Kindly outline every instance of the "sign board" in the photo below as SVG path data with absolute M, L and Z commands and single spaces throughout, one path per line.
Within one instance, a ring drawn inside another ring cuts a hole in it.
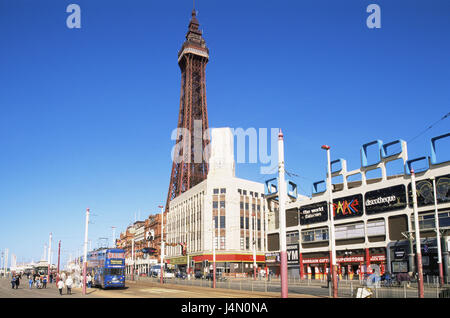
M 434 205 L 434 196 L 433 183 L 431 179 L 426 179 L 422 180 L 416 180 L 416 187 L 417 201 L 418 207 L 432 205 Z M 436 184 L 437 200 L 438 204 L 442 203 L 446 203 L 450 202 L 450 174 L 436 177 Z M 409 183 L 408 188 L 409 205 L 411 208 L 413 204 L 412 200 L 412 196 L 411 183 Z
M 265 256 L 265 262 L 268 263 L 276 263 L 280 262 L 280 256 L 278 252 L 273 252 L 271 253 L 266 253 Z
M 403 259 L 405 256 L 406 252 L 404 248 L 396 248 L 394 251 L 394 258 L 397 259 Z
M 328 220 L 328 215 L 327 202 L 326 201 L 304 206 L 299 207 L 300 220 L 300 224 L 303 225 L 315 223 L 319 222 L 323 222 Z
M 362 194 L 357 194 L 355 195 L 349 196 L 333 200 L 333 207 L 334 219 L 341 219 L 358 216 L 363 216 L 363 205 Z
M 292 245 L 287 245 L 287 261 L 288 265 L 298 265 L 299 263 L 299 244 L 290 244 Z
M 365 193 L 365 210 L 367 214 L 373 214 L 402 209 L 406 207 L 406 189 L 404 185 L 399 185 L 391 187 L 376 190 Z

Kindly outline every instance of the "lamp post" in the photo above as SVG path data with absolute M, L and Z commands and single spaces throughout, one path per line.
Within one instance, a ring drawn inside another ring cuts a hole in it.
M 49 238 L 48 255 L 48 268 L 47 277 L 47 281 L 49 281 L 51 266 L 51 249 L 52 237 L 52 233 L 50 233 Z
M 88 233 L 89 215 L 90 211 L 88 207 L 86 210 L 85 233 L 84 248 L 83 267 L 83 277 L 82 294 L 85 295 L 86 295 L 86 282 L 87 262 L 87 251 L 88 237 Z
M 160 268 L 160 283 L 163 284 L 164 266 L 164 251 L 165 247 L 164 240 L 164 229 L 163 225 L 164 221 L 164 206 L 160 205 L 162 206 L 158 206 L 161 210 L 161 243 Z
M 415 229 L 416 251 L 417 264 L 418 284 L 418 290 L 419 298 L 424 298 L 423 274 L 422 265 L 421 245 L 420 238 L 420 232 L 418 216 L 418 209 L 417 202 L 416 189 L 415 174 L 413 169 L 411 169 L 411 184 L 413 200 L 413 205 L 414 221 Z
M 437 199 L 436 184 L 435 177 L 432 177 L 434 193 L 435 218 L 435 227 L 437 242 L 438 263 L 439 271 L 440 284 L 442 287 L 444 283 L 443 272 L 442 260 L 441 239 L 438 212 L 437 203 Z
M 216 288 L 216 257 L 215 244 L 216 246 L 215 237 L 215 220 L 213 215 L 212 233 L 213 239 L 212 238 L 213 250 L 213 288 Z
M 279 174 L 278 183 L 279 215 L 280 239 L 280 265 L 281 287 L 281 298 L 287 298 L 288 296 L 287 264 L 287 254 L 286 231 L 285 202 L 287 194 L 285 179 L 284 154 L 284 137 L 282 132 L 280 128 L 278 138 L 278 165 L 279 169 L 278 174 Z
M 133 236 L 132 243 L 132 251 L 131 260 L 132 264 L 131 269 L 131 280 L 134 281 L 135 265 L 135 251 L 134 253 L 135 247 L 135 240 Z
M 58 258 L 57 271 L 56 280 L 56 284 L 58 284 L 60 277 L 59 278 L 60 272 L 60 255 L 61 245 L 61 241 L 59 241 L 58 248 Z
M 336 251 L 335 243 L 334 214 L 332 192 L 331 171 L 330 150 L 330 146 L 324 144 L 321 148 L 327 151 L 327 170 L 328 174 L 327 179 L 328 205 L 328 209 L 330 217 L 330 231 L 329 229 L 330 237 L 329 237 L 331 244 L 331 259 L 330 261 L 332 269 L 331 271 L 333 284 L 333 297 L 338 298 L 337 280 Z
M 257 276 L 256 261 L 256 215 L 257 214 L 253 213 L 253 221 L 252 219 L 253 227 L 253 233 L 254 231 L 253 240 L 253 261 L 254 275 L 254 279 L 255 281 Z

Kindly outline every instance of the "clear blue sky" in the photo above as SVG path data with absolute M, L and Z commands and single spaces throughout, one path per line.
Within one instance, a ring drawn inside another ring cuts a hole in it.
M 41 258 L 49 232 L 53 232 L 53 247 L 62 239 L 64 260 L 83 244 L 85 208 L 90 207 L 93 214 L 89 235 L 94 248 L 99 237 L 112 237 L 111 226 L 117 226 L 116 235 L 134 220 L 134 215 L 140 211 L 142 218 L 158 212 L 158 205 L 165 203 L 171 167 L 170 153 L 173 143 L 169 135 L 177 123 L 180 88 L 180 72 L 177 62 L 177 53 L 183 42 L 192 9 L 192 1 L 105 0 L 0 0 L 0 249 L 7 247 L 22 261 Z M 287 171 L 297 173 L 302 194 L 310 194 L 312 182 L 325 178 L 326 157 L 320 146 L 325 143 L 332 146 L 332 158 L 346 158 L 350 169 L 359 168 L 359 149 L 362 144 L 377 139 L 387 142 L 397 139 L 410 140 L 450 111 L 450 2 L 446 0 L 393 0 L 225 1 L 196 0 L 198 16 L 211 56 L 207 69 L 207 97 L 210 127 L 282 128 L 285 135 Z M 429 138 L 450 132 L 450 118 L 441 121 L 409 144 L 409 158 L 430 154 Z M 71 3 L 78 3 L 82 10 L 82 29 L 66 28 L 66 7 Z M 259 164 L 242 164 L 237 166 L 237 176 L 262 182 L 269 176 L 259 175 Z M 368 29 L 366 8 L 371 2 L 381 6 L 381 29 Z

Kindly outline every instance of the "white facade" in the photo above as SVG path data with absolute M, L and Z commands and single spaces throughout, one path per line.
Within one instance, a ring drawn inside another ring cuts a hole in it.
M 213 249 L 213 235 L 215 236 L 216 254 L 253 254 L 253 242 L 255 242 L 257 252 L 260 256 L 266 251 L 266 220 L 264 200 L 264 184 L 235 177 L 233 134 L 229 128 L 212 129 L 211 155 L 208 178 L 171 201 L 167 218 L 167 244 L 166 254 L 168 258 L 182 256 L 182 251 L 180 243 L 185 244 L 188 256 L 211 254 Z M 249 225 L 244 224 L 248 221 Z

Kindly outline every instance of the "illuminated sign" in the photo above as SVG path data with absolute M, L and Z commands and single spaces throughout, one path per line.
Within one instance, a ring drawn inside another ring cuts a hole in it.
M 120 252 L 116 253 L 112 252 L 109 252 L 107 256 L 107 258 L 112 259 L 119 259 L 124 258 L 124 252 Z
M 326 201 L 318 203 L 299 207 L 300 220 L 300 224 L 303 225 L 327 221 L 328 217 L 327 201 L 326 203 Z
M 416 185 L 417 203 L 419 207 L 423 206 L 432 205 L 434 204 L 434 197 L 433 182 L 429 178 L 424 180 L 417 180 Z M 450 202 L 450 175 L 443 175 L 445 176 L 436 177 L 436 184 L 437 202 L 438 204 L 443 203 Z M 413 204 L 412 197 L 411 182 L 408 186 L 409 205 L 411 208 Z
M 122 260 L 112 259 L 111 261 L 110 259 L 110 264 L 113 265 L 123 265 L 124 261 L 122 258 Z
M 287 245 L 287 261 L 288 265 L 298 265 L 299 263 L 299 245 L 297 244 L 293 244 L 291 245 Z
M 333 207 L 334 219 L 340 219 L 357 216 L 363 216 L 363 202 L 361 194 L 354 195 L 345 197 L 333 200 Z
M 365 210 L 367 214 L 379 213 L 401 209 L 406 208 L 406 190 L 404 185 L 399 185 L 391 187 L 368 192 L 365 195 Z

